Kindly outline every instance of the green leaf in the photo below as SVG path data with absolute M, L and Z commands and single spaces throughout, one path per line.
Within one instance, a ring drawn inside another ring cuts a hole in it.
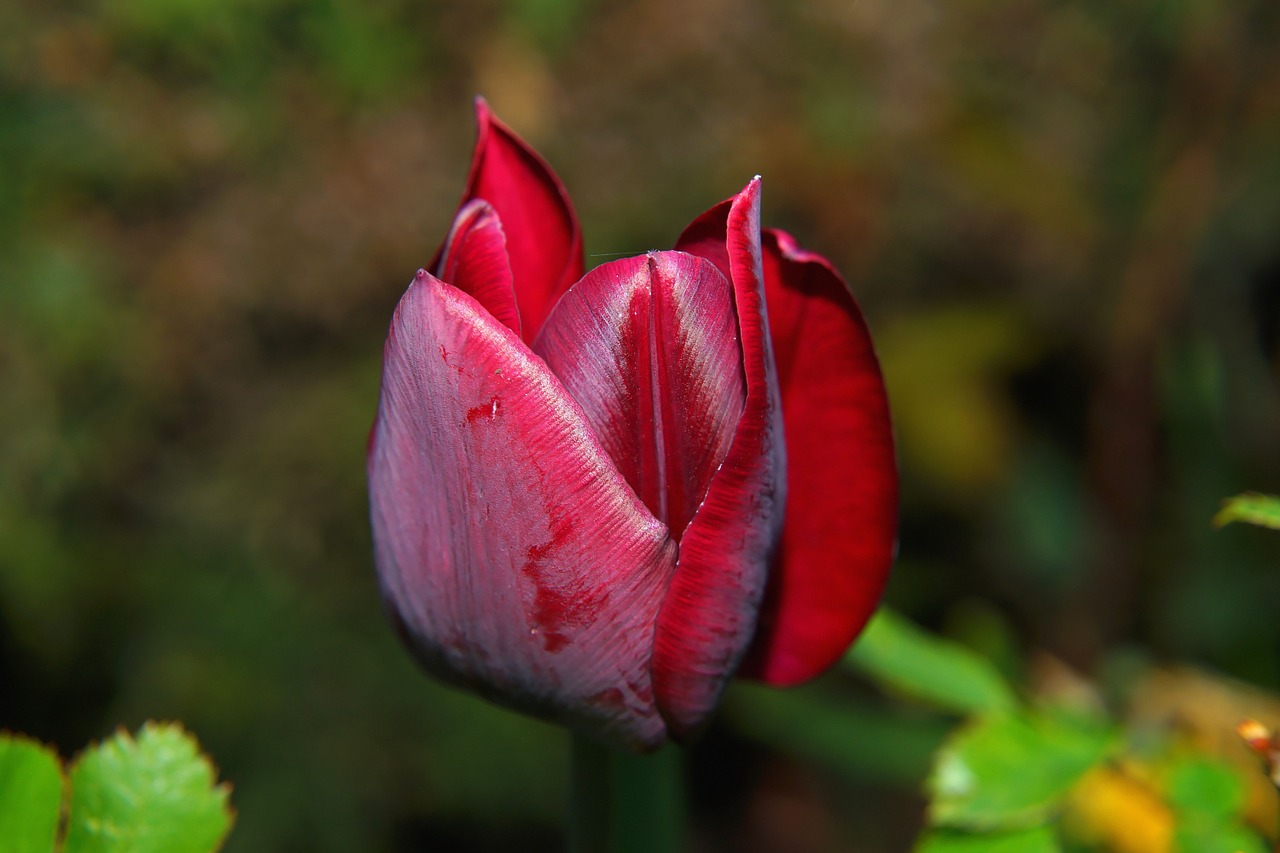
M 1065 721 L 1032 714 L 1020 714 L 979 720 L 961 729 L 940 751 L 927 784 L 931 795 L 930 818 L 934 824 L 972 830 L 1023 827 L 1044 821 L 1080 777 L 1105 757 L 1114 739 L 1111 731 L 1087 720 Z
M 1195 822 L 1189 825 L 1179 825 L 1175 831 L 1175 850 L 1179 853 L 1268 853 L 1268 848 L 1256 833 L 1238 824 L 1207 824 Z
M 1166 786 L 1166 798 L 1176 811 L 1202 815 L 1208 818 L 1223 820 L 1238 816 L 1244 804 L 1245 794 L 1242 782 L 1230 767 L 1220 762 L 1201 757 L 1195 757 L 1179 762 L 1170 773 Z
M 214 787 L 215 771 L 194 740 L 178 724 L 145 724 L 136 741 L 125 731 L 83 753 L 70 770 L 72 792 L 65 853 L 207 853 L 218 848 L 232 822 L 226 785 Z
M 1251 492 L 1235 496 L 1224 501 L 1222 509 L 1215 515 L 1212 521 L 1215 527 L 1221 527 L 1232 522 L 1242 522 L 1280 530 L 1280 498 Z
M 1239 820 L 1246 803 L 1246 791 L 1243 781 L 1229 765 L 1201 756 L 1193 756 L 1180 761 L 1170 770 L 1165 787 L 1165 796 L 1176 817 L 1175 848 L 1182 853 L 1265 853 L 1265 847 L 1257 834 L 1240 825 Z
M 1061 848 L 1055 835 L 1049 827 L 1041 826 L 1028 829 L 994 833 L 972 833 L 953 830 L 934 830 L 921 837 L 913 853 L 1059 853 Z
M 0 850 L 4 853 L 49 853 L 54 848 L 63 793 L 63 782 L 59 760 L 53 752 L 32 740 L 20 737 L 5 735 L 0 737 Z
M 948 734 L 949 725 L 935 717 L 865 706 L 847 696 L 829 696 L 817 685 L 783 691 L 741 682 L 732 686 L 725 707 L 726 714 L 743 733 L 792 754 L 803 756 L 852 778 L 882 785 L 900 785 L 915 790 L 929 770 L 931 758 Z
M 890 610 L 881 608 L 846 657 L 846 663 L 889 688 L 949 710 L 961 713 L 1005 713 L 1013 711 L 1018 705 L 1014 693 L 992 663 L 959 644 L 929 634 Z

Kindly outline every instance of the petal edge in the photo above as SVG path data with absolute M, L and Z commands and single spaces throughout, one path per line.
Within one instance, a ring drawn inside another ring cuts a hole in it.
M 751 642 L 773 552 L 777 543 L 786 500 L 785 455 L 780 403 L 765 303 L 760 240 L 760 180 L 757 176 L 737 196 L 702 215 L 683 235 L 676 246 L 725 267 L 733 286 L 747 389 L 746 403 L 730 449 L 703 502 L 682 536 L 676 571 L 660 612 L 654 652 L 653 675 L 659 706 L 675 738 L 691 738 L 706 721 Z

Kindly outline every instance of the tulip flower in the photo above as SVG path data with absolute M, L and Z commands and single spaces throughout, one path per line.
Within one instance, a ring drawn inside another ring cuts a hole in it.
M 671 249 L 606 263 L 584 274 L 581 229 L 562 183 L 541 157 L 478 101 L 479 136 L 462 203 L 431 269 L 419 271 L 395 311 L 386 345 L 381 397 L 367 457 L 376 564 L 386 604 L 404 640 L 428 671 L 501 704 L 562 723 L 605 743 L 643 752 L 699 732 L 735 673 L 781 687 L 806 681 L 833 665 L 868 620 L 884 587 L 897 535 L 897 477 L 885 391 L 868 331 L 844 281 L 825 258 L 802 249 L 788 233 L 760 227 L 761 179 L 694 220 Z

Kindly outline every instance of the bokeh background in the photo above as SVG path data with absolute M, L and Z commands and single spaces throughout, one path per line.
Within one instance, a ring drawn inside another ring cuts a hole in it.
M 1280 685 L 1280 538 L 1261 529 L 1209 526 L 1222 498 L 1247 489 L 1280 491 L 1280 404 L 1280 6 L 1272 0 L 823 0 L 734 3 L 723 0 L 456 0 L 105 0 L 101 3 L 16 1 L 0 4 L 0 725 L 73 750 L 147 718 L 183 719 L 217 761 L 240 814 L 227 851 L 555 850 L 560 846 L 567 764 L 563 734 L 429 682 L 399 649 L 381 613 L 370 555 L 363 463 L 387 320 L 414 271 L 432 258 L 461 192 L 474 135 L 471 98 L 479 92 L 551 161 L 574 197 L 592 256 L 668 246 L 691 218 L 762 173 L 766 218 L 832 259 L 851 282 L 875 333 L 895 413 L 904 490 L 901 556 L 887 599 L 909 618 L 983 651 L 1030 693 L 1046 671 L 1071 670 L 1097 682 L 1177 663 L 1274 692 Z M 688 759 L 696 850 L 904 851 L 920 827 L 927 757 L 949 724 L 842 672 L 786 695 L 735 687 L 720 719 Z M 1189 682 L 1172 679 L 1164 701 L 1178 706 Z

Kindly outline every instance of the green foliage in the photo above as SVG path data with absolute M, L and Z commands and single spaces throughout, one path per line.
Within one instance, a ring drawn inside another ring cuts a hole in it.
M 1223 508 L 1213 517 L 1213 524 L 1218 527 L 1234 522 L 1242 522 L 1274 529 L 1280 529 L 1280 498 L 1251 492 L 1235 496 L 1224 501 Z
M 1166 796 L 1171 805 L 1183 813 L 1200 815 L 1213 819 L 1225 819 L 1237 815 L 1244 802 L 1244 790 L 1239 778 L 1230 768 L 1218 762 L 1202 757 L 1193 757 L 1178 763 L 1170 773 L 1166 786 Z
M 309 6 L 302 26 L 321 70 L 335 85 L 336 91 L 364 104 L 391 98 L 418 73 L 419 48 L 415 41 L 422 36 L 407 29 L 396 19 L 387 3 L 361 3 L 350 0 L 325 0 Z
M 884 691 L 923 701 L 944 714 L 964 713 L 969 718 L 935 747 L 927 783 L 929 828 L 918 839 L 915 853 L 1053 853 L 1062 849 L 1105 849 L 1134 822 L 1145 844 L 1174 844 L 1178 853 L 1264 853 L 1261 839 L 1244 824 L 1245 789 L 1240 775 L 1217 759 L 1199 752 L 1169 757 L 1174 745 L 1165 735 L 1147 732 L 1144 749 L 1135 751 L 1121 735 L 1121 726 L 1095 709 L 1084 685 L 1030 706 L 1022 703 L 988 660 L 965 647 L 924 631 L 890 610 L 882 608 L 845 660 L 845 668 L 871 679 Z M 752 700 L 731 705 L 737 725 L 756 736 L 859 778 L 908 780 L 929 742 L 902 736 L 912 730 L 921 738 L 930 730 L 927 720 L 897 714 L 892 727 L 847 700 L 838 703 L 816 689 L 785 693 L 738 689 Z M 1147 777 L 1131 777 L 1119 768 L 1132 761 L 1148 766 Z M 1070 812 L 1074 818 L 1061 827 L 1059 817 Z
M 509 12 L 517 28 L 552 53 L 561 49 L 570 38 L 583 15 L 589 0 L 517 0 L 509 5 Z
M 1124 849 L 1197 853 L 1265 853 L 1262 838 L 1245 823 L 1245 785 L 1239 773 L 1207 752 L 1189 752 L 1165 731 L 1130 731 L 1095 708 L 1092 691 L 1082 682 L 1038 698 L 1034 706 L 1021 703 L 988 661 L 963 647 L 925 632 L 886 609 L 873 622 L 845 663 L 888 692 L 923 700 L 944 713 L 967 712 L 969 718 L 937 745 L 926 784 L 929 826 L 917 841 L 916 853 L 1055 853 L 1060 850 Z M 897 714 L 898 733 L 846 700 L 837 704 L 813 688 L 786 694 L 752 690 L 750 704 L 732 704 L 738 726 L 757 736 L 859 778 L 906 780 L 914 763 L 905 757 L 926 745 L 899 736 L 905 731 L 928 732 L 928 721 Z
M 1206 824 L 1208 825 L 1194 824 L 1190 825 L 1179 825 L 1175 837 L 1175 843 L 1178 853 L 1268 853 L 1265 844 L 1256 833 L 1240 825 Z
M 58 759 L 52 751 L 30 740 L 20 737 L 4 735 L 0 737 L 0 850 L 4 853 L 46 853 L 53 849 L 57 833 L 63 782 Z
M 1260 837 L 1240 823 L 1245 802 L 1245 790 L 1241 780 L 1229 766 L 1202 756 L 1194 756 L 1178 762 L 1171 771 L 1165 785 L 1165 797 L 1175 813 L 1176 824 L 1174 840 L 1179 853 L 1266 853 Z
M 976 720 L 962 728 L 940 751 L 927 784 L 931 797 L 929 815 L 933 824 L 972 830 L 987 830 L 1030 826 L 1048 819 L 1058 809 L 1069 790 L 1085 773 L 1104 758 L 1115 742 L 1114 733 L 1107 727 L 1089 721 L 1026 712 Z
M 915 853 L 1057 853 L 1061 848 L 1053 831 L 1044 825 L 1027 829 L 988 833 L 968 833 L 963 831 L 942 829 L 932 831 L 922 837 L 915 848 Z
M 822 764 L 850 778 L 868 782 L 914 787 L 927 771 L 932 755 L 945 737 L 949 723 L 936 718 L 913 716 L 897 710 L 876 709 L 814 687 L 783 691 L 746 684 L 733 685 L 725 711 L 739 729 L 758 740 Z
M 940 708 L 960 713 L 1005 713 L 1015 709 L 1017 702 L 1014 693 L 991 662 L 961 645 L 924 632 L 888 608 L 881 608 L 846 657 L 847 665 L 864 673 L 889 689 L 930 703 Z
M 147 723 L 135 739 L 123 731 L 82 753 L 70 768 L 62 853 L 207 853 L 218 848 L 232 826 L 228 786 L 216 784 L 215 771 L 194 740 L 179 725 Z M 60 815 L 64 806 L 63 776 L 56 756 L 49 750 L 22 738 L 4 737 L 0 739 L 0 850 L 4 853 L 47 853 L 55 847 Z

